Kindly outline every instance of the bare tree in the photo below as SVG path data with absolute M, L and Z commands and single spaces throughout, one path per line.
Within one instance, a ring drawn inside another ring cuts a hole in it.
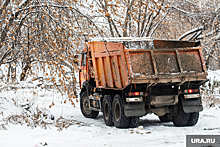
M 174 6 L 173 9 L 175 12 L 180 14 L 183 16 L 183 20 L 188 23 L 188 28 L 184 29 L 184 34 L 183 32 L 181 36 L 180 34 L 179 40 L 201 40 L 203 45 L 204 53 L 206 61 L 206 67 L 209 68 L 214 64 L 218 64 L 219 67 L 220 63 L 220 52 L 219 48 L 220 32 L 220 6 L 218 2 L 213 0 L 209 1 L 190 1 L 188 0 L 182 3 L 184 4 L 180 7 Z M 211 62 L 212 64 L 209 63 Z M 216 68 L 215 66 L 214 69 Z
M 3 73 L 1 78 L 2 82 L 6 83 L 10 82 L 10 77 L 14 83 L 15 79 L 22 81 L 30 78 L 34 81 L 43 78 L 42 88 L 46 87 L 49 85 L 55 87 L 63 94 L 67 95 L 67 99 L 64 100 L 64 104 L 69 99 L 74 106 L 74 99 L 77 98 L 77 82 L 75 74 L 78 70 L 76 54 L 80 52 L 85 45 L 87 39 L 91 37 L 149 37 L 186 40 L 203 40 L 204 54 L 206 58 L 207 68 L 211 57 L 219 62 L 219 43 L 220 35 L 219 33 L 220 7 L 218 3 L 213 1 L 206 2 L 186 0 L 90 0 L 92 1 L 84 0 L 43 0 L 4 0 L 0 0 L 0 29 L 0 51 L 0 63 Z

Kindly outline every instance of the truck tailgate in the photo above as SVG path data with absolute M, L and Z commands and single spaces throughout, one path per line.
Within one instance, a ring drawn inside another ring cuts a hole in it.
M 202 55 L 202 47 L 193 47 L 191 48 L 186 48 L 164 49 L 153 49 L 149 50 L 143 49 L 127 49 L 126 52 L 127 61 L 130 75 L 130 79 L 132 83 L 150 83 L 154 82 L 158 83 L 177 82 L 182 82 L 183 80 L 188 81 L 201 80 L 205 80 L 207 75 L 205 66 Z

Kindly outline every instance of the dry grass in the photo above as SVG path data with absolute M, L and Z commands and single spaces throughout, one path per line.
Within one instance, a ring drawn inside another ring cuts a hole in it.
M 71 125 L 85 126 L 89 126 L 89 125 L 83 122 L 79 122 L 76 120 L 70 119 L 66 119 L 61 116 L 62 117 L 60 117 L 56 120 L 56 124 L 55 127 L 57 127 L 58 131 L 61 131 L 65 128 L 67 128 Z

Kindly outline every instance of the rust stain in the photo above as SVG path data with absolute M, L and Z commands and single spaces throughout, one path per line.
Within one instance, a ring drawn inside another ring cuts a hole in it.
M 182 62 L 183 71 L 188 72 L 193 72 L 191 71 L 198 72 L 203 72 L 202 65 L 200 57 L 199 52 L 198 50 L 193 50 L 195 51 L 181 51 L 179 52 L 180 56 L 181 64 Z
M 133 52 L 131 53 L 130 54 L 130 59 L 132 71 L 135 73 L 146 74 L 151 74 L 155 73 L 153 71 L 152 63 L 151 59 L 150 54 L 149 52 Z

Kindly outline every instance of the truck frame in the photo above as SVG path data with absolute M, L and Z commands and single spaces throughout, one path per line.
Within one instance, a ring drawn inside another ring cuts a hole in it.
M 192 126 L 197 123 L 199 116 L 199 111 L 203 110 L 199 86 L 205 83 L 207 74 L 202 53 L 202 49 L 200 42 L 188 41 L 163 40 L 147 38 L 133 38 L 123 37 L 121 38 L 98 38 L 90 39 L 87 44 L 82 53 L 79 77 L 79 81 L 81 90 L 80 95 L 80 108 L 83 115 L 88 118 L 96 118 L 100 112 L 103 112 L 104 121 L 107 126 L 113 126 L 120 128 L 137 127 L 139 123 L 139 117 L 152 113 L 156 114 L 162 122 L 167 122 L 172 121 L 175 126 Z

